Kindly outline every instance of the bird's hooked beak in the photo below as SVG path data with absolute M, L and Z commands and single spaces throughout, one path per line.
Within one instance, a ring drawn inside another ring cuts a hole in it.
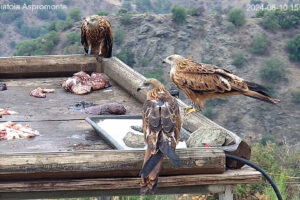
M 165 60 L 165 58 L 162 62 L 163 64 L 167 63 Z
M 142 83 L 138 86 L 137 91 L 138 92 L 142 90 L 147 88 L 148 87 L 144 85 L 146 84 Z

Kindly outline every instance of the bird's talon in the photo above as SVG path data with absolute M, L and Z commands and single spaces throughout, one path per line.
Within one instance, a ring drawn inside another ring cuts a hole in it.
M 195 108 L 192 108 L 191 110 L 190 108 L 186 114 L 187 115 L 188 115 L 194 112 L 199 112 L 199 110 Z
M 194 106 L 188 106 L 184 108 L 182 108 L 186 111 L 187 111 L 194 108 L 192 107 Z
M 99 54 L 96 58 L 96 59 L 98 62 L 102 62 L 103 61 L 103 57 L 100 55 Z

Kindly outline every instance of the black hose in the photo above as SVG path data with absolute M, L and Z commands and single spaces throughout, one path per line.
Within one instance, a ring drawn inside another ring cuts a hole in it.
M 251 167 L 262 173 L 262 174 L 267 180 L 271 185 L 273 189 L 276 194 L 278 200 L 282 200 L 282 197 L 279 190 L 274 182 L 270 176 L 261 168 L 254 163 L 250 161 L 240 157 L 228 154 L 226 154 L 226 158 L 231 159 L 242 162 L 242 163 L 246 164 Z

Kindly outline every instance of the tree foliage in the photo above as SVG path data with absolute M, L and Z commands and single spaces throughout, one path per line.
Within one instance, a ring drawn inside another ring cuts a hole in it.
M 250 48 L 250 51 L 255 54 L 265 54 L 267 52 L 268 48 L 268 43 L 269 43 L 267 39 L 266 35 L 256 35 L 254 38 Z
M 234 55 L 232 64 L 239 68 L 243 67 L 247 64 L 247 60 L 244 54 L 242 53 L 238 53 Z
M 53 47 L 57 45 L 59 41 L 59 35 L 57 32 L 53 31 L 48 34 L 42 37 L 32 40 L 30 40 L 24 41 L 18 44 L 15 53 L 14 51 L 14 56 L 26 56 L 41 55 L 45 55 L 50 54 L 53 48 Z
M 132 67 L 135 63 L 135 56 L 133 52 L 129 50 L 124 50 L 126 51 L 122 51 L 118 54 L 115 56 L 117 57 L 121 60 L 128 65 Z
M 230 21 L 236 26 L 241 26 L 245 24 L 246 22 L 245 15 L 243 10 L 238 8 L 233 8 L 229 11 L 228 16 L 229 21 Z
M 114 32 L 114 43 L 117 45 L 121 45 L 124 40 L 125 36 L 125 31 L 121 28 L 119 27 L 115 29 Z
M 176 5 L 171 9 L 172 15 L 173 22 L 174 21 L 180 23 L 185 21 L 187 16 L 187 12 L 186 9 L 181 6 L 177 5 Z
M 292 92 L 292 99 L 294 104 L 300 104 L 300 88 L 296 89 L 296 90 Z
M 265 81 L 266 80 L 270 82 L 275 83 L 280 81 L 286 78 L 287 73 L 288 73 L 287 69 L 284 68 L 284 62 L 278 58 L 272 57 L 265 61 L 264 65 L 260 70 L 260 75 L 261 79 Z
M 300 61 L 300 34 L 297 34 L 295 38 L 288 41 L 287 46 L 288 47 L 286 47 L 289 54 L 289 59 L 293 61 Z

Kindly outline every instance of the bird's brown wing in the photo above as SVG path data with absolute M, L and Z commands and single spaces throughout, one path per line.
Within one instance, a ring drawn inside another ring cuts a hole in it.
M 179 158 L 175 153 L 175 149 L 180 137 L 180 132 L 181 122 L 179 108 L 177 101 L 173 97 L 169 96 L 168 97 L 164 97 L 158 100 L 148 100 L 144 103 L 143 110 L 143 130 L 147 147 L 144 160 L 143 168 L 141 171 L 141 175 L 142 179 L 141 184 L 141 193 L 144 194 L 155 190 L 157 185 L 158 175 L 161 168 L 162 160 L 164 154 L 168 156 L 176 165 L 181 165 Z
M 229 71 L 210 64 L 197 63 L 188 59 L 184 61 L 177 63 L 178 67 L 175 74 L 174 81 L 177 86 L 187 88 L 197 93 L 210 92 L 222 93 L 231 91 L 232 89 L 240 91 L 247 89 L 247 84 L 240 78 Z
M 88 53 L 88 45 L 86 31 L 86 27 L 84 23 L 82 23 L 81 30 L 81 43 L 84 47 L 85 52 Z
M 108 58 L 112 57 L 112 53 L 113 41 L 113 35 L 110 23 L 109 22 L 108 20 L 107 23 L 105 31 L 105 40 L 106 56 L 104 56 Z

